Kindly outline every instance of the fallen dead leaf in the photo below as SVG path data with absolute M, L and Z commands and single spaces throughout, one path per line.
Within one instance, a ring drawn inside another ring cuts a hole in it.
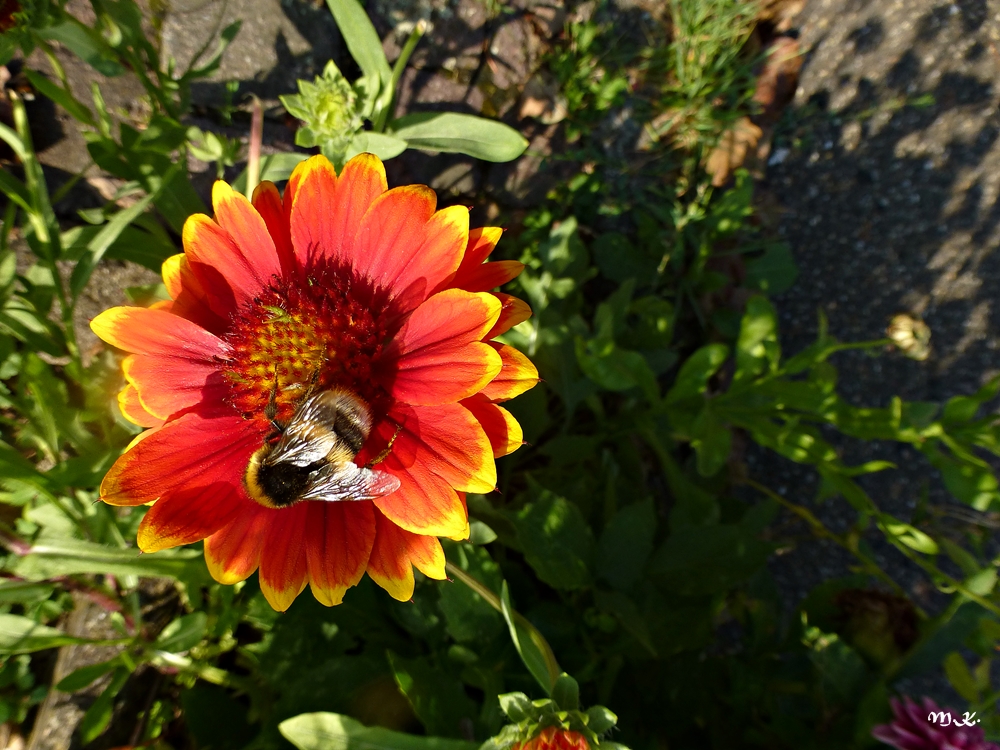
M 712 177 L 712 185 L 717 188 L 724 185 L 735 170 L 743 165 L 748 154 L 755 150 L 762 135 L 762 129 L 751 121 L 749 117 L 744 116 L 735 122 L 733 126 L 722 135 L 718 144 L 709 156 L 706 165 L 706 170 Z

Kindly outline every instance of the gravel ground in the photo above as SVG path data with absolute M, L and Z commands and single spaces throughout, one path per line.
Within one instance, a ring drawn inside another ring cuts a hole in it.
M 855 405 L 885 406 L 894 394 L 909 400 L 942 401 L 954 395 L 971 393 L 1000 369 L 997 326 L 992 325 L 994 286 L 1000 279 L 1000 206 L 1000 117 L 996 82 L 1000 68 L 1000 6 L 986 0 L 811 0 L 796 21 L 805 58 L 795 99 L 780 126 L 763 186 L 782 208 L 780 228 L 801 269 L 796 286 L 776 299 L 785 351 L 796 352 L 814 340 L 819 307 L 828 315 L 831 334 L 842 340 L 882 339 L 890 317 L 902 311 L 923 319 L 932 331 L 932 354 L 921 363 L 897 354 L 843 353 L 833 360 L 840 372 L 840 392 Z M 884 510 L 908 519 L 924 492 L 932 506 L 951 503 L 936 473 L 918 453 L 891 444 L 842 445 L 846 463 L 887 458 L 901 468 L 865 478 L 863 485 Z M 774 560 L 771 567 L 789 606 L 795 606 L 816 583 L 848 573 L 851 559 L 830 544 L 810 543 Z M 818 485 L 812 473 L 772 456 L 756 454 L 749 457 L 751 471 L 796 502 L 810 502 Z M 943 601 L 926 579 L 891 548 L 872 537 L 878 560 L 913 593 L 917 603 L 934 612 Z M 845 501 L 827 500 L 819 514 L 834 529 L 846 528 L 855 516 Z M 921 690 L 942 695 L 944 682 L 931 680 Z

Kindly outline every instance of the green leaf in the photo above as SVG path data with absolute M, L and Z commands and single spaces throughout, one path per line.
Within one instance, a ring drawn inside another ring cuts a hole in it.
M 664 400 L 668 404 L 675 403 L 686 398 L 692 397 L 705 392 L 709 380 L 718 370 L 726 360 L 729 354 L 729 348 L 723 344 L 717 343 L 704 346 L 694 352 L 682 365 L 673 385 Z
M 55 590 L 55 586 L 47 583 L 38 583 L 25 581 L 5 580 L 0 582 L 0 604 L 23 604 L 41 601 L 49 598 Z
M 734 383 L 753 379 L 765 372 L 776 368 L 780 357 L 780 350 L 777 334 L 777 317 L 773 306 L 765 297 L 757 295 L 750 299 L 741 322 L 741 327 L 736 346 L 736 370 L 733 379 Z
M 746 262 L 746 277 L 744 283 L 746 287 L 760 291 L 770 295 L 780 294 L 788 289 L 794 284 L 798 271 L 790 248 L 784 243 L 770 245 L 761 256 Z
M 284 152 L 275 154 L 266 155 L 261 157 L 260 174 L 259 180 L 263 181 L 280 182 L 288 179 L 295 167 L 301 162 L 309 158 L 311 154 L 295 152 Z M 247 176 L 247 171 L 244 169 L 232 184 L 233 189 L 242 194 L 246 192 Z
M 175 619 L 167 625 L 154 642 L 153 648 L 163 651 L 176 653 L 186 651 L 199 644 L 205 635 L 208 617 L 205 612 L 196 612 Z
M 390 652 L 388 658 L 398 687 L 407 699 L 429 735 L 460 737 L 463 725 L 478 717 L 478 707 L 466 694 L 460 680 L 430 666 L 425 658 L 406 659 Z
M 125 68 L 115 60 L 115 52 L 104 40 L 96 29 L 91 29 L 75 19 L 71 18 L 60 23 L 39 31 L 40 36 L 48 40 L 58 41 L 104 76 L 114 77 L 125 73 Z
M 555 671 L 554 665 L 550 664 L 543 651 L 535 641 L 536 634 L 531 632 L 524 626 L 517 622 L 517 618 L 510 601 L 510 596 L 506 581 L 502 584 L 500 597 L 502 613 L 507 624 L 512 641 L 525 666 L 543 689 L 546 695 L 550 694 L 554 682 L 558 675 Z
M 590 584 L 590 566 L 593 550 L 593 539 L 591 529 L 577 507 L 563 498 L 543 489 L 536 501 L 527 505 L 511 517 L 517 529 L 518 538 L 526 559 L 541 580 L 558 589 L 576 589 Z
M 392 73 L 377 33 L 368 16 L 361 5 L 357 0 L 327 0 L 327 4 L 334 18 L 352 57 L 358 65 L 364 76 L 377 78 L 383 87 L 390 86 Z
M 0 654 L 16 654 L 27 653 L 70 644 L 90 642 L 88 640 L 71 636 L 56 628 L 40 624 L 31 618 L 12 614 L 0 614 Z
M 502 710 L 512 722 L 520 722 L 532 715 L 532 707 L 530 699 L 524 693 L 518 692 L 499 695 L 498 699 Z
M 65 677 L 56 685 L 56 689 L 66 693 L 72 693 L 85 688 L 95 681 L 121 664 L 121 660 L 116 657 L 110 660 L 94 664 L 89 664 L 75 670 Z
M 609 592 L 597 590 L 595 594 L 595 602 L 600 609 L 614 616 L 621 624 L 625 630 L 655 658 L 658 654 L 651 637 L 645 618 L 636 605 L 626 594 L 617 591 Z
M 772 546 L 758 540 L 738 525 L 718 525 L 714 526 L 691 526 L 671 535 L 655 553 L 649 565 L 649 575 L 667 591 L 688 596 L 696 596 L 723 592 L 749 578 L 766 562 Z
M 949 681 L 958 693 L 968 702 L 974 704 L 980 702 L 980 693 L 975 680 L 964 659 L 960 653 L 952 651 L 944 660 L 943 665 L 945 673 Z
M 367 152 L 374 154 L 384 161 L 394 158 L 405 151 L 407 147 L 407 142 L 393 136 L 371 131 L 362 131 L 354 136 L 347 149 L 345 159 L 349 159 L 358 154 Z
M 718 473 L 727 462 L 731 451 L 732 434 L 729 426 L 716 415 L 709 402 L 694 421 L 692 426 L 691 445 L 695 449 L 697 457 L 697 469 L 699 474 L 704 477 L 711 477 Z
M 914 550 L 925 554 L 936 555 L 939 551 L 938 546 L 934 540 L 925 533 L 906 523 L 898 521 L 890 516 L 883 518 L 882 524 L 886 533 L 896 541 Z
M 465 585 L 452 584 L 439 586 L 439 608 L 444 616 L 447 631 L 459 643 L 481 644 L 491 642 L 504 628 L 502 617 L 483 597 Z M 499 591 L 502 581 L 502 575 L 499 567 L 492 559 L 487 550 L 469 545 L 449 545 L 449 557 L 456 561 L 459 567 L 492 591 Z
M 612 391 L 624 391 L 637 387 L 641 389 L 649 402 L 654 403 L 659 402 L 659 390 L 655 376 L 645 359 L 640 353 L 619 348 L 612 343 L 602 345 L 596 341 L 586 342 L 581 338 L 577 338 L 575 349 L 578 363 L 582 372 L 592 381 L 602 388 Z
M 87 745 L 92 742 L 103 733 L 109 724 L 113 715 L 114 701 L 117 695 L 124 686 L 131 672 L 125 667 L 119 667 L 115 671 L 109 684 L 87 711 L 80 722 L 78 729 L 80 739 L 83 745 Z
M 1000 377 L 995 377 L 986 384 L 973 396 L 956 396 L 949 399 L 945 405 L 941 418 L 944 423 L 950 425 L 960 425 L 973 420 L 982 404 L 994 398 L 1000 390 Z
M 646 251 L 644 247 L 636 247 L 623 233 L 609 232 L 599 236 L 591 245 L 592 254 L 603 276 L 619 283 L 634 279 L 637 284 L 647 285 L 655 278 L 660 258 Z
M 412 735 L 379 727 L 367 727 L 350 717 L 333 713 L 312 713 L 299 715 L 279 723 L 279 730 L 283 736 L 300 750 L 478 750 L 479 744 L 463 741 Z
M 967 578 L 964 583 L 965 587 L 974 594 L 981 596 L 989 596 L 995 587 L 997 582 L 997 569 L 991 566 L 981 570 Z
M 424 150 L 464 154 L 490 162 L 506 162 L 518 158 L 527 148 L 530 143 L 512 128 L 503 123 L 466 114 L 445 112 L 447 113 L 413 113 L 397 119 L 390 123 L 392 135 L 407 142 L 408 147 Z
M 120 576 L 170 577 L 176 579 L 188 579 L 204 571 L 201 551 L 192 549 L 165 550 L 157 553 L 140 555 L 139 550 L 107 547 L 96 543 L 76 539 L 46 538 L 33 545 L 26 555 L 8 561 L 7 570 L 23 578 L 31 580 L 43 580 L 60 576 L 80 574 L 102 574 Z
M 603 530 L 598 543 L 596 568 L 600 575 L 617 589 L 624 591 L 631 589 L 640 579 L 645 565 L 653 549 L 653 541 L 657 526 L 657 520 L 652 498 L 625 506 L 619 510 Z
M 579 685 L 576 680 L 568 674 L 564 672 L 558 678 L 553 687 L 552 694 L 552 698 L 555 702 L 561 711 L 574 711 L 579 709 Z
M 131 206 L 118 212 L 100 229 L 87 246 L 87 252 L 77 263 L 73 270 L 70 281 L 70 292 L 73 299 L 77 298 L 86 286 L 94 269 L 109 248 L 118 238 L 125 228 L 137 219 L 158 196 L 158 192 L 148 194 Z M 167 184 L 167 179 L 160 186 Z
M 618 718 L 616 714 L 603 706 L 593 706 L 587 710 L 588 722 L 587 727 L 596 734 L 600 734 L 609 730 L 617 724 Z M 605 743 L 601 742 L 601 747 L 605 747 Z
M 33 87 L 53 102 L 63 107 L 70 115 L 83 124 L 92 127 L 96 127 L 92 112 L 73 96 L 72 92 L 57 85 L 44 75 L 28 68 L 24 68 L 23 73 L 27 76 Z

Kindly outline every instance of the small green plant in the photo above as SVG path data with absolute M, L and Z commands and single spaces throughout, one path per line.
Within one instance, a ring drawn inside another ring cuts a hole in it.
M 461 113 L 412 113 L 392 120 L 396 89 L 409 58 L 426 28 L 424 21 L 417 23 L 391 70 L 374 28 L 357 0 L 327 0 L 349 50 L 363 73 L 352 85 L 331 60 L 314 82 L 298 81 L 299 93 L 280 97 L 288 112 L 304 122 L 296 135 L 296 144 L 305 147 L 317 147 L 339 168 L 351 157 L 362 152 L 372 152 L 384 160 L 397 156 L 408 148 L 432 151 L 463 153 L 484 160 L 498 162 L 510 161 L 523 153 L 529 144 L 518 132 L 501 123 Z

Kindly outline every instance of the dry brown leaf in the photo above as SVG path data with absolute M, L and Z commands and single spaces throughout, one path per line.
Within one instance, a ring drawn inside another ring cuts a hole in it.
M 722 135 L 717 146 L 709 156 L 705 168 L 712 177 L 712 186 L 721 187 L 727 182 L 732 173 L 744 163 L 748 153 L 755 149 L 762 136 L 762 130 L 748 118 L 744 116 L 735 122 L 733 126 Z

